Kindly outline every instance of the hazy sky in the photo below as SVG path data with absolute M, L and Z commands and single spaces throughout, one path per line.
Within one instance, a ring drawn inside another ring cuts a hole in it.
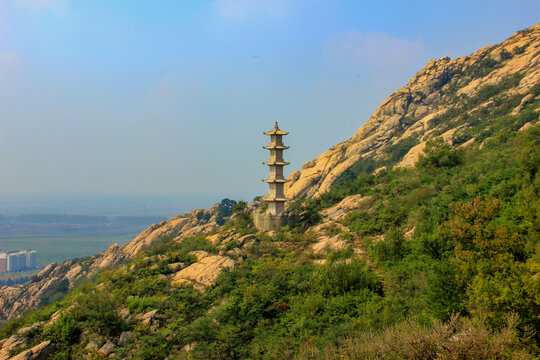
M 0 0 L 0 195 L 33 194 L 228 194 L 248 200 L 268 190 L 262 181 L 268 170 L 260 163 L 269 155 L 260 147 L 268 141 L 262 132 L 271 129 L 275 120 L 291 133 L 285 140 L 292 147 L 285 154 L 291 162 L 287 174 L 339 142 L 351 137 L 383 100 L 400 87 L 432 58 L 465 56 L 484 46 L 501 42 L 518 30 L 534 25 L 540 17 L 540 1 L 359 1 L 276 0 L 272 1 L 225 0 L 207 1 L 113 0 Z

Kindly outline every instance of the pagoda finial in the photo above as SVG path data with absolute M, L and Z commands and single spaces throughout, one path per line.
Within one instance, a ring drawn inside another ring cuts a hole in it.
M 276 130 L 279 129 L 278 124 L 277 120 L 276 122 L 275 120 L 275 128 Z

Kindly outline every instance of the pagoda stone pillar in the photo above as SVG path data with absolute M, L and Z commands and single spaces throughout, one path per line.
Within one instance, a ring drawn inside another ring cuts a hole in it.
M 261 199 L 268 204 L 267 210 L 264 212 L 259 211 L 254 213 L 254 222 L 256 227 L 260 230 L 266 231 L 279 229 L 281 227 L 294 223 L 295 217 L 291 214 L 285 212 L 285 204 L 287 200 L 284 193 L 284 185 L 288 180 L 284 177 L 283 168 L 290 163 L 284 161 L 283 151 L 290 147 L 284 145 L 282 137 L 289 133 L 280 129 L 276 120 L 274 129 L 263 134 L 270 136 L 270 144 L 262 147 L 270 151 L 270 159 L 262 164 L 269 166 L 269 177 L 263 181 L 269 184 L 269 194 Z

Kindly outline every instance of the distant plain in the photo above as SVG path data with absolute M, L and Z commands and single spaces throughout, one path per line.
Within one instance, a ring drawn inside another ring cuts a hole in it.
M 35 249 L 38 253 L 37 259 L 38 265 L 44 266 L 53 262 L 61 263 L 68 259 L 79 257 L 90 256 L 105 250 L 111 245 L 115 243 L 121 246 L 126 244 L 135 237 L 137 233 L 131 234 L 109 236 L 111 235 L 92 236 L 68 235 L 30 235 L 8 236 L 0 236 L 0 247 L 6 250 L 29 249 L 27 248 Z

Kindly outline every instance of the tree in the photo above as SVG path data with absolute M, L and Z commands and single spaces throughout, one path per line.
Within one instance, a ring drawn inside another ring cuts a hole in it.
M 452 204 L 453 218 L 439 229 L 455 241 L 455 257 L 453 263 L 457 270 L 456 275 L 458 283 L 466 289 L 467 307 L 470 312 L 482 316 L 492 325 L 502 325 L 507 312 L 518 312 L 523 320 L 530 325 L 537 326 L 540 320 L 537 315 L 540 311 L 540 265 L 530 258 L 531 254 L 526 249 L 526 239 L 507 226 L 498 222 L 498 215 L 501 210 L 501 203 L 496 199 L 478 197 L 471 203 Z
M 391 228 L 386 234 L 384 241 L 377 242 L 373 244 L 373 251 L 378 261 L 385 263 L 390 266 L 397 263 L 405 257 L 408 251 L 405 240 L 404 235 L 402 230 L 398 228 Z
M 230 216 L 233 212 L 233 208 L 237 203 L 236 201 L 226 198 L 220 202 L 216 218 L 216 222 L 218 225 L 222 225 L 225 223 L 225 219 Z
M 428 169 L 431 168 L 450 168 L 462 163 L 463 159 L 463 153 L 459 150 L 453 149 L 440 137 L 436 137 L 426 142 L 426 145 L 424 149 L 424 154 L 420 156 L 417 165 L 418 168 Z

